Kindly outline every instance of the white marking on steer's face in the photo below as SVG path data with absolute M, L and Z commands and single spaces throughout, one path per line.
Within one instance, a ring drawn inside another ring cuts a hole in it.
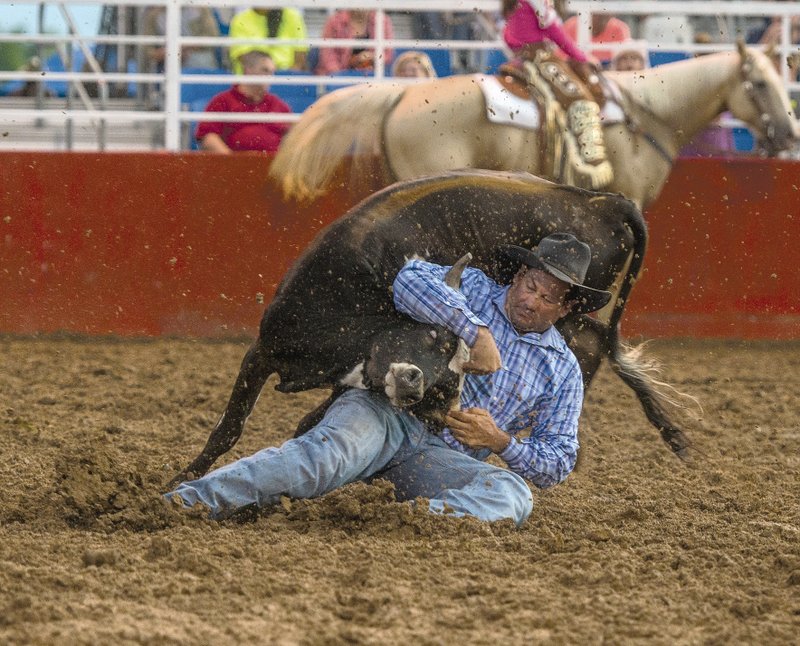
M 469 361 L 471 354 L 470 348 L 463 339 L 459 338 L 457 349 L 448 367 L 452 371 L 459 375 L 458 392 L 458 396 L 454 398 L 451 404 L 451 410 L 456 410 L 460 409 L 460 401 L 464 383 L 465 375 L 463 365 Z
M 365 383 L 365 361 L 356 366 L 346 375 L 339 381 L 340 385 L 366 390 L 367 386 Z
M 455 353 L 448 366 L 451 371 L 460 375 L 463 377 L 464 374 L 463 365 L 469 361 L 470 357 L 470 348 L 463 339 L 459 338 L 458 342 L 458 346 Z
M 384 379 L 384 391 L 387 397 L 394 406 L 401 408 L 417 402 L 412 402 L 401 400 L 398 393 L 397 375 L 410 370 L 419 370 L 419 368 L 413 364 L 405 363 L 391 363 Z M 421 385 L 418 393 L 420 401 L 424 393 L 424 385 Z
M 429 257 L 429 253 L 427 250 L 421 254 L 415 252 L 408 256 L 404 256 L 405 265 L 414 260 L 421 260 L 425 261 Z

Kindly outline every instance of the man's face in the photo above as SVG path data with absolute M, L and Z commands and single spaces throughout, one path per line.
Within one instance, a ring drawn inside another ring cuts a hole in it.
M 566 296 L 570 288 L 568 284 L 539 269 L 523 267 L 515 276 L 507 294 L 505 304 L 506 313 L 515 328 L 520 332 L 543 332 L 571 310 L 572 302 L 566 301 Z

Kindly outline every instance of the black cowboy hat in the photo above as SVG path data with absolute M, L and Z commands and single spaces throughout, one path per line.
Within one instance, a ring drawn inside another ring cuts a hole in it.
M 542 239 L 532 250 L 515 245 L 504 245 L 499 248 L 500 253 L 509 259 L 546 272 L 558 279 L 569 284 L 572 288 L 569 298 L 575 298 L 577 302 L 572 309 L 579 313 L 588 313 L 599 309 L 608 303 L 611 297 L 610 292 L 589 287 L 583 284 L 591 259 L 591 251 L 589 246 L 569 233 L 554 233 Z

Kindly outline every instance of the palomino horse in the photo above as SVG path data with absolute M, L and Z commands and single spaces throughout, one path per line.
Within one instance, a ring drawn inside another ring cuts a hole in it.
M 386 85 L 353 86 L 333 92 L 312 105 L 285 138 L 270 170 L 271 177 L 280 183 L 287 198 L 310 199 L 326 191 L 346 156 L 353 156 L 355 177 L 364 170 L 356 167 L 358 159 L 382 158 L 381 177 L 374 178 L 378 188 L 397 180 L 430 175 L 453 169 L 523 170 L 558 182 L 560 178 L 549 175 L 539 153 L 540 139 L 538 131 L 487 121 L 485 99 L 474 75 L 446 77 L 410 86 Z M 678 151 L 725 109 L 752 128 L 771 155 L 789 147 L 800 134 L 785 89 L 770 59 L 762 52 L 739 45 L 738 51 L 719 53 L 636 72 L 605 73 L 621 90 L 620 102 L 628 118 L 604 127 L 607 152 L 615 177 L 605 190 L 621 193 L 643 208 L 656 198 L 665 182 Z

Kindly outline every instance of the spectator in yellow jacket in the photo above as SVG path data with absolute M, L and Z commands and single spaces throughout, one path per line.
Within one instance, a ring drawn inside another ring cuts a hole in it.
M 229 37 L 234 38 L 278 38 L 288 40 L 307 39 L 306 25 L 299 10 L 289 8 L 277 9 L 251 8 L 235 14 L 230 23 Z M 242 68 L 239 59 L 243 54 L 254 50 L 268 53 L 278 70 L 292 69 L 302 71 L 306 69 L 308 47 L 303 45 L 260 44 L 237 44 L 230 47 L 229 54 L 234 73 L 241 74 Z

